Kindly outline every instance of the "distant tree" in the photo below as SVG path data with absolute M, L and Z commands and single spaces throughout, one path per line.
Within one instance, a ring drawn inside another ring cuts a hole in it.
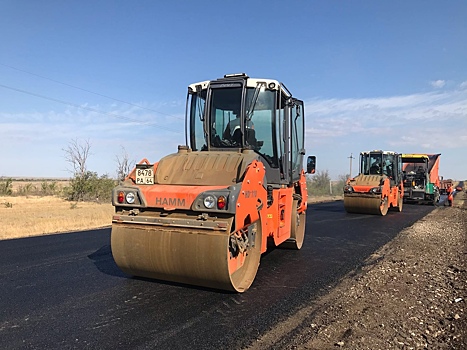
M 67 148 L 62 150 L 65 152 L 65 157 L 66 161 L 72 165 L 73 170 L 69 171 L 73 173 L 73 176 L 78 176 L 83 177 L 87 170 L 87 161 L 90 154 L 91 145 L 88 139 L 83 143 L 79 143 L 76 138 L 69 143 Z
M 135 161 L 129 159 L 129 155 L 128 154 L 123 146 L 121 146 L 121 148 L 122 152 L 120 156 L 118 155 L 116 156 L 117 168 L 117 179 L 118 181 L 122 181 L 126 178 L 135 165 Z
M 339 195 L 343 194 L 343 188 L 345 185 L 347 180 L 350 176 L 347 174 L 342 174 L 338 176 L 338 180 L 333 183 L 333 194 L 335 195 Z
M 331 179 L 328 170 L 318 171 L 308 179 L 307 188 L 311 195 L 330 195 L 330 189 Z
M 115 180 L 110 178 L 106 175 L 99 176 L 96 172 L 91 171 L 87 169 L 87 161 L 90 154 L 91 145 L 88 139 L 83 143 L 79 143 L 76 139 L 71 141 L 66 149 L 64 149 L 66 161 L 72 165 L 73 169 L 72 171 L 73 177 L 70 182 L 70 186 L 65 189 L 65 193 L 68 199 L 72 201 L 106 201 L 111 199 L 112 188 L 116 185 Z

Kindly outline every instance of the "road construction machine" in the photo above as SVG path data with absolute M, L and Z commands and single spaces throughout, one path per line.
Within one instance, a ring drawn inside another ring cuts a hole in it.
M 444 179 L 443 176 L 439 176 L 439 191 L 440 195 L 446 195 L 447 193 L 447 188 L 451 186 L 453 186 L 453 180 L 451 179 Z
M 299 250 L 304 242 L 307 202 L 306 173 L 303 168 L 305 115 L 303 102 L 292 95 L 285 85 L 276 80 L 251 78 L 243 73 L 227 75 L 220 79 L 191 84 L 188 88 L 185 129 L 186 144 L 178 146 L 178 152 L 165 156 L 154 164 L 144 158 L 122 183 L 114 189 L 112 197 L 115 213 L 112 218 L 111 247 L 114 259 L 119 268 L 130 275 L 244 293 L 256 277 L 261 255 L 272 245 Z M 316 159 L 313 155 L 307 158 L 307 172 L 313 173 Z
M 439 166 L 440 154 L 402 154 L 402 159 L 404 182 L 404 202 L 411 203 L 436 204 L 440 198 L 440 191 Z
M 346 211 L 350 213 L 357 213 L 378 214 L 383 216 L 387 214 L 388 209 L 392 207 L 398 211 L 402 211 L 404 192 L 402 178 L 402 173 L 401 154 L 389 151 L 375 150 L 360 153 L 360 167 L 358 176 L 348 179 L 344 188 L 344 206 Z

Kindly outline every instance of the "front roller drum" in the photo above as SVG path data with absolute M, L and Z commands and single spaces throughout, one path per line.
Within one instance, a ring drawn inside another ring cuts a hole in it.
M 249 288 L 255 277 L 258 269 L 261 253 L 261 221 L 252 224 L 246 232 L 229 234 L 232 224 L 231 219 L 226 231 L 203 230 L 192 228 L 169 227 L 116 223 L 112 224 L 111 241 L 112 254 L 116 263 L 123 272 L 131 275 L 225 290 L 239 292 L 243 292 Z M 246 242 L 245 237 L 250 237 L 251 242 Z
M 388 203 L 387 198 L 382 199 L 379 197 L 362 197 L 352 196 L 352 197 L 345 195 L 344 198 L 344 206 L 346 211 L 350 213 L 374 214 L 383 216 L 387 214 L 388 210 Z

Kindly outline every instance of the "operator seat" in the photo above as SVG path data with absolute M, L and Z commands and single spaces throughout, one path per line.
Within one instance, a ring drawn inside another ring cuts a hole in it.
M 240 128 L 236 128 L 231 138 L 233 145 L 241 145 L 242 141 L 242 133 Z

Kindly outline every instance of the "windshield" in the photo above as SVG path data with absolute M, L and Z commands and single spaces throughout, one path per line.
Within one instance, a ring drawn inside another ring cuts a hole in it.
M 382 171 L 382 154 L 380 153 L 365 153 L 361 155 L 361 172 L 365 175 L 381 175 Z
M 271 166 L 278 167 L 276 140 L 275 105 L 275 91 L 267 90 L 264 83 L 259 83 L 256 88 L 247 88 L 242 104 L 243 92 L 242 86 L 226 87 L 220 87 L 212 86 L 208 97 L 207 89 L 191 94 L 189 103 L 190 109 L 190 142 L 192 150 L 206 150 L 208 141 L 210 147 L 224 149 L 233 148 L 237 149 L 244 146 L 252 149 L 263 155 Z M 206 121 L 206 109 L 209 114 Z M 209 102 L 209 109 L 205 104 Z
M 385 175 L 392 178 L 396 175 L 395 171 L 397 167 L 395 154 L 386 153 L 388 154 L 376 153 L 371 152 L 369 153 L 365 153 L 361 155 L 361 172 L 365 175 Z
M 212 147 L 239 147 L 241 144 L 241 134 L 239 134 L 241 127 L 241 110 L 242 88 L 241 87 L 225 88 L 216 88 L 211 90 L 210 109 L 210 117 L 209 122 L 211 134 L 211 138 L 210 142 Z
M 275 104 L 275 92 L 270 90 L 266 90 L 264 83 L 255 88 L 247 88 L 246 104 L 249 108 L 249 113 L 247 122 L 254 130 L 256 140 L 261 144 L 257 145 L 256 149 L 268 162 L 273 167 L 278 167 L 278 162 L 276 141 Z

